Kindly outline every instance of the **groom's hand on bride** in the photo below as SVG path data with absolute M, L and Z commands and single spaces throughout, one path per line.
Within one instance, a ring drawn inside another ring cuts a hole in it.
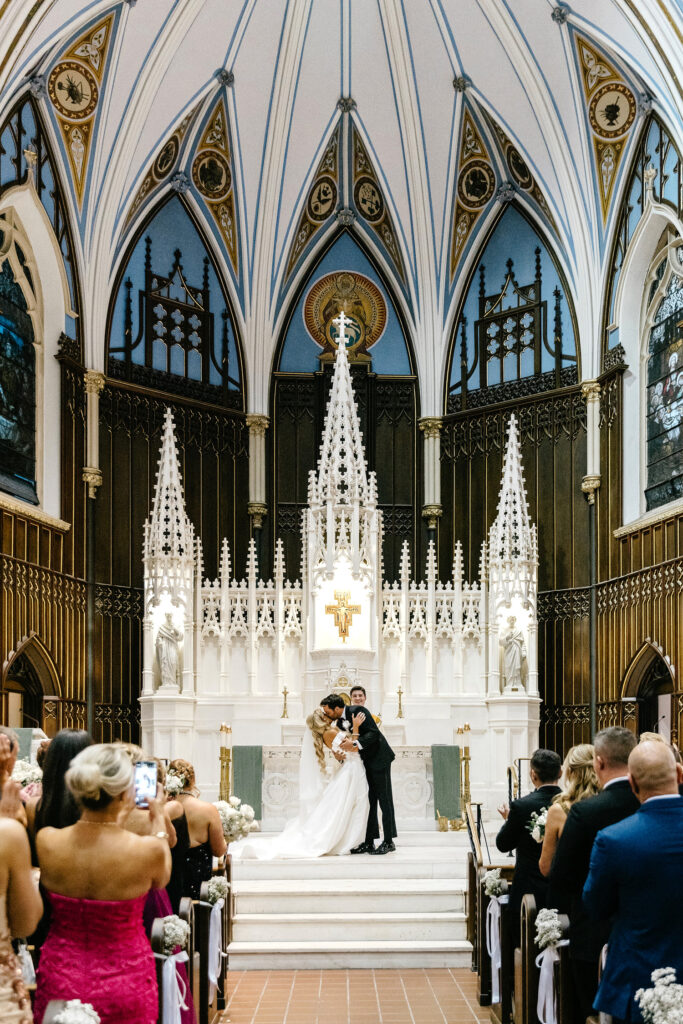
M 345 760 L 345 755 L 335 750 L 334 755 L 334 756 L 338 762 L 343 763 Z

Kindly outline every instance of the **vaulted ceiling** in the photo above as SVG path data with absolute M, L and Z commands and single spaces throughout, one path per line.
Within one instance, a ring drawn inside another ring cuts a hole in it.
M 173 187 L 187 190 L 229 280 L 245 353 L 250 411 L 266 412 L 273 347 L 288 304 L 312 257 L 338 224 L 333 212 L 288 278 L 287 265 L 312 182 L 338 122 L 359 134 L 384 198 L 406 273 L 401 301 L 413 337 L 424 415 L 440 414 L 449 338 L 455 311 L 478 246 L 505 202 L 513 195 L 551 240 L 569 285 L 577 313 L 583 377 L 597 374 L 603 287 L 613 226 L 633 147 L 647 112 L 653 107 L 680 143 L 683 131 L 683 3 L 675 0 L 574 0 L 570 6 L 546 0 L 141 0 L 136 3 L 83 3 L 78 0 L 17 0 L 0 10 L 0 123 L 30 79 L 45 111 L 70 189 L 79 256 L 89 365 L 102 368 L 108 302 L 119 263 L 151 200 Z M 233 265 L 213 207 L 192 194 L 192 157 L 222 96 L 227 123 L 226 153 L 231 169 L 237 271 Z M 494 188 L 487 206 L 470 203 L 465 239 L 454 263 L 452 239 L 457 222 L 467 114 L 491 165 Z M 99 101 L 75 144 L 60 114 L 56 66 L 69 60 L 89 64 Z M 601 80 L 622 91 L 624 116 L 617 145 L 611 147 L 608 121 L 596 130 Z M 180 132 L 178 172 L 162 182 L 148 176 L 169 138 Z M 378 236 L 357 218 L 355 225 L 392 279 L 392 263 Z M 505 160 L 510 145 L 522 158 L 536 189 L 521 187 Z M 350 204 L 349 167 L 341 161 L 338 209 Z M 341 97 L 353 99 L 343 114 L 337 103 Z

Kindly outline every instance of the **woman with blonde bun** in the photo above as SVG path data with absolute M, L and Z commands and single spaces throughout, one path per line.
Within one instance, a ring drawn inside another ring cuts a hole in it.
M 565 785 L 561 793 L 556 796 L 548 809 L 547 818 L 539 867 L 541 874 L 547 877 L 550 873 L 555 852 L 570 809 L 575 803 L 598 794 L 600 788 L 593 764 L 594 748 L 592 744 L 579 744 L 569 750 L 563 766 Z
M 74 999 L 93 1005 L 103 1024 L 156 1024 L 158 1009 L 154 958 L 143 926 L 142 913 L 148 890 L 165 886 L 170 874 L 171 860 L 164 817 L 158 799 L 149 800 L 150 835 L 135 835 L 121 826 L 133 805 L 133 764 L 119 744 L 97 744 L 86 748 L 72 760 L 65 782 L 82 811 L 78 822 L 63 829 L 43 828 L 35 838 L 43 885 L 52 910 L 50 929 L 42 949 L 34 1010 L 36 1024 L 40 1024 L 49 1000 Z

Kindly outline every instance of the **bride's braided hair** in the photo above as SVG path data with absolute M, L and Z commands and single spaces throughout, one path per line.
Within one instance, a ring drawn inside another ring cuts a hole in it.
M 325 775 L 327 768 L 325 754 L 325 749 L 323 737 L 325 732 L 332 728 L 330 721 L 324 713 L 321 708 L 317 708 L 306 720 L 306 725 L 311 731 L 313 738 L 315 752 L 321 772 Z

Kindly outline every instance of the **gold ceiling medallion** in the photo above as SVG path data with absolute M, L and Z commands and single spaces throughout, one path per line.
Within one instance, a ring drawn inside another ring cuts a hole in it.
M 109 49 L 114 18 L 113 13 L 78 38 L 74 44 L 65 51 L 48 76 L 47 90 L 65 146 L 78 205 L 82 205 L 92 141 L 92 135 Z
M 192 163 L 191 176 L 196 189 L 204 199 L 207 207 L 225 243 L 234 273 L 239 277 L 238 237 L 234 195 L 232 161 L 229 137 L 227 112 L 222 96 L 214 107 L 197 147 L 197 151 Z
M 615 66 L 586 39 L 577 34 L 576 45 L 588 121 L 591 130 L 596 173 L 603 223 L 607 220 L 618 172 L 628 141 L 628 135 L 637 117 L 637 103 L 633 92 Z
M 351 360 L 369 360 L 368 350 L 380 338 L 386 326 L 387 310 L 383 295 L 375 283 L 366 277 L 355 272 L 343 271 L 326 275 L 314 283 L 305 298 L 303 316 L 306 329 L 315 342 L 323 349 L 320 359 L 333 359 L 337 349 L 338 339 L 338 328 L 334 322 L 342 310 L 347 318 L 345 328 L 347 352 Z
M 391 259 L 400 278 L 405 283 L 406 278 L 403 261 L 397 237 L 382 189 L 365 147 L 355 127 L 352 128 L 353 143 L 353 171 L 352 194 L 355 207 L 363 221 L 379 239 Z
M 504 158 L 512 180 L 521 191 L 529 194 L 534 200 L 553 228 L 557 233 L 557 227 L 546 200 L 528 165 L 514 144 L 494 118 L 487 112 L 485 115 L 489 125 L 493 130 L 503 153 Z
M 334 591 L 335 605 L 326 605 L 325 609 L 325 613 L 334 616 L 334 624 L 338 629 L 338 634 L 344 643 L 348 637 L 352 621 L 354 615 L 360 615 L 362 610 L 360 605 L 349 605 L 350 593 L 346 591 Z
M 451 231 L 450 276 L 452 282 L 465 246 L 481 213 L 490 201 L 495 191 L 496 178 L 489 152 L 481 134 L 478 130 L 469 109 L 465 105 L 463 115 L 460 139 L 458 168 L 456 181 L 454 210 Z
M 167 179 L 176 166 L 182 143 L 191 124 L 194 120 L 198 107 L 197 105 L 190 113 L 185 116 L 174 132 L 162 146 L 148 170 L 138 190 L 127 214 L 124 226 L 125 230 L 147 197 L 151 195 L 163 181 Z
M 339 190 L 339 174 L 338 157 L 340 125 L 338 125 L 330 139 L 317 169 L 315 177 L 310 187 L 305 205 L 301 213 L 290 251 L 285 278 L 289 278 L 303 251 L 322 227 L 336 212 Z

